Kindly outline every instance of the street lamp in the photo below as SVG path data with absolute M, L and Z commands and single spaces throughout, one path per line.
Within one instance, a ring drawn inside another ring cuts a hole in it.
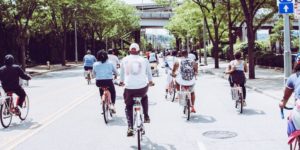
M 75 8 L 74 11 L 74 16 L 75 20 L 74 25 L 75 23 L 74 27 L 75 25 L 75 34 L 74 39 L 75 37 L 75 62 L 78 63 L 78 56 L 77 41 L 77 25 L 76 14 L 77 8 Z

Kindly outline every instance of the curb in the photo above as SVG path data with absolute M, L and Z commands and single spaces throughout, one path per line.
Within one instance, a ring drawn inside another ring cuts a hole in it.
M 256 87 L 248 85 L 245 85 L 245 87 L 259 93 L 269 97 L 276 100 L 280 100 L 281 98 L 274 96 L 266 92 L 265 92 L 262 90 Z M 211 70 L 210 69 L 206 69 L 204 70 L 200 70 L 204 73 L 214 75 L 220 78 L 227 80 L 225 76 L 226 75 L 224 75 L 220 73 L 215 73 Z
M 78 67 L 77 65 L 71 65 L 69 66 L 68 66 L 61 68 L 50 70 L 49 70 L 42 72 L 36 72 L 31 74 L 29 74 L 33 77 L 45 74 L 51 72 L 59 71 L 64 70 L 66 70 Z

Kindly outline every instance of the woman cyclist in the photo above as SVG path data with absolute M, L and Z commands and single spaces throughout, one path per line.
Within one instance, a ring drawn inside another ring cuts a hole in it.
M 225 73 L 230 74 L 229 79 L 228 78 L 231 87 L 232 87 L 236 84 L 237 84 L 242 87 L 243 95 L 243 104 L 246 105 L 245 98 L 246 100 L 246 90 L 245 86 L 246 80 L 245 72 L 247 72 L 247 63 L 242 60 L 241 57 L 241 52 L 236 52 L 234 55 L 235 59 L 230 62 L 227 69 Z
M 111 108 L 113 113 L 115 113 L 115 109 L 114 106 L 116 98 L 116 93 L 115 88 L 113 82 L 113 74 L 118 75 L 118 73 L 116 69 L 113 64 L 109 61 L 108 60 L 108 55 L 104 50 L 100 50 L 102 51 L 97 52 L 97 60 L 98 60 L 93 66 L 93 73 L 96 78 L 96 84 L 100 91 L 101 98 L 104 92 L 101 87 L 108 87 L 108 89 L 111 94 L 111 98 L 113 106 Z
M 300 96 L 300 53 L 298 53 L 295 59 L 294 70 L 293 68 L 294 73 L 287 79 L 286 83 L 286 87 L 285 87 L 283 99 L 281 101 L 279 105 L 279 107 L 284 108 L 293 92 L 294 92 L 295 99 L 296 101 L 296 105 L 294 109 L 291 114 L 290 121 L 292 121 L 292 125 L 293 124 L 292 127 L 291 125 L 289 121 L 289 126 L 291 130 L 300 130 L 300 116 L 299 118 L 300 112 L 300 100 L 299 102 Z M 293 132 L 294 131 L 290 131 L 289 133 Z

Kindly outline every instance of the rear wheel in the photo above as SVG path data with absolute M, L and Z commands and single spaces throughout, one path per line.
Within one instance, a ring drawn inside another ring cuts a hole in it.
M 240 104 L 239 102 L 240 106 L 240 112 L 242 115 L 243 111 L 243 107 L 244 103 L 243 98 L 241 93 L 239 93 L 239 98 Z
M 28 115 L 29 111 L 29 100 L 28 96 L 26 96 L 25 101 L 23 103 L 22 107 L 20 109 L 20 113 L 21 113 L 19 117 L 21 120 L 25 120 Z
M 87 75 L 87 81 L 88 85 L 91 84 L 91 75 L 90 71 Z
M 294 141 L 294 142 L 290 144 L 290 150 L 299 150 L 300 148 L 299 137 L 297 137 Z
M 10 123 L 11 125 L 12 118 L 12 114 L 9 109 L 10 109 L 10 106 L 7 100 L 5 103 L 1 105 L 0 110 L 0 115 L 1 125 L 5 128 L 9 127 Z
M 191 108 L 190 101 L 187 95 L 186 97 L 186 106 L 184 108 L 184 112 L 187 117 L 187 120 L 190 120 L 190 114 Z
M 139 128 L 137 131 L 137 138 L 138 146 L 138 150 L 141 150 L 141 138 L 142 134 L 141 136 L 141 130 Z
M 102 105 L 103 115 L 105 123 L 107 124 L 108 120 L 108 118 L 109 112 L 108 114 L 109 110 L 108 109 L 105 101 L 103 101 Z

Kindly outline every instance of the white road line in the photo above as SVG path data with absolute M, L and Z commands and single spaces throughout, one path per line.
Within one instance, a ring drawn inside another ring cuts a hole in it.
M 11 150 L 15 148 L 15 147 L 39 132 L 43 129 L 48 126 L 55 121 L 70 111 L 77 106 L 82 103 L 96 93 L 92 91 L 76 99 L 76 100 L 57 111 L 42 121 L 41 120 L 40 124 L 37 124 L 31 127 L 26 131 L 13 138 L 12 138 L 7 142 L 0 146 L 0 149 L 9 150 Z
M 197 143 L 199 150 L 207 150 L 207 149 L 204 144 L 204 143 L 198 140 L 197 139 Z

